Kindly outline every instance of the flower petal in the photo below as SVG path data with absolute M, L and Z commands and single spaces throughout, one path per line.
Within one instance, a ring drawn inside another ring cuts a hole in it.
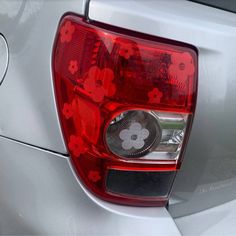
M 132 134 L 136 134 L 135 133 L 140 131 L 142 128 L 141 124 L 137 122 L 135 122 L 131 124 L 129 128 L 129 129 Z
M 187 64 L 192 63 L 193 58 L 192 57 L 190 53 L 186 52 L 185 52 L 181 54 L 182 60 L 183 62 Z
M 158 88 L 154 88 L 152 91 L 148 92 L 149 102 L 152 103 L 160 103 L 160 99 L 162 98 L 163 94 L 164 93 L 160 92 Z
M 92 93 L 96 88 L 96 84 L 94 79 L 88 78 L 87 78 L 84 83 L 84 88 L 87 92 Z
M 109 85 L 114 78 L 114 74 L 112 70 L 109 68 L 103 68 L 105 69 L 101 70 L 101 75 L 100 73 L 101 80 L 103 80 L 104 87 L 105 86 L 109 86 Z
M 145 129 L 143 129 L 139 132 L 138 137 L 141 139 L 146 139 L 149 135 L 149 130 L 148 130 L 144 128 Z
M 60 39 L 62 43 L 65 42 L 70 42 L 72 38 L 72 34 L 73 34 L 75 30 L 75 25 L 74 27 L 70 21 L 67 21 L 61 29 L 60 32 Z
M 189 64 L 186 71 L 188 76 L 190 76 L 194 74 L 195 70 L 195 68 L 193 64 Z
M 101 178 L 101 177 L 98 171 L 89 171 L 89 173 L 88 177 L 91 181 L 96 182 L 100 180 Z
M 73 74 L 78 71 L 78 64 L 77 60 L 70 60 L 69 64 L 68 69 L 71 74 Z
M 78 156 L 85 151 L 85 150 L 82 139 L 79 137 L 74 136 L 76 135 L 71 135 L 70 138 L 69 145 L 68 143 L 69 148 L 73 153 L 76 156 Z
M 133 147 L 136 149 L 141 149 L 144 145 L 145 143 L 143 139 L 139 139 L 139 137 L 137 140 L 133 141 Z
M 104 98 L 105 92 L 103 88 L 101 87 L 96 87 L 92 92 L 92 99 L 96 102 L 101 102 Z
M 120 139 L 124 140 L 129 139 L 130 139 L 132 134 L 131 133 L 128 129 L 123 129 L 119 134 Z
M 116 86 L 114 84 L 110 84 L 110 85 L 105 91 L 105 95 L 109 97 L 114 95 L 116 91 Z
M 126 140 L 122 142 L 122 148 L 125 150 L 130 150 L 133 146 L 133 141 L 130 139 L 126 139 Z
M 88 74 L 88 78 L 94 80 L 95 81 L 100 78 L 101 71 L 99 67 L 96 66 L 92 66 L 89 70 Z
M 171 56 L 171 60 L 172 64 L 177 65 L 180 63 L 181 63 L 182 60 L 180 54 L 178 53 L 173 53 Z
M 66 118 L 67 119 L 71 118 L 73 116 L 73 112 L 72 105 L 67 103 L 64 103 L 62 112 L 63 114 Z

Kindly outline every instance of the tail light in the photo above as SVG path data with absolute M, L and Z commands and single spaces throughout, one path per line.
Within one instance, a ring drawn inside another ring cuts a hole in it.
M 53 67 L 55 90 L 61 124 L 65 139 L 72 162 L 78 176 L 86 187 L 96 195 L 105 200 L 128 205 L 153 206 L 161 206 L 166 204 L 176 172 L 180 165 L 189 132 L 196 101 L 197 73 L 197 54 L 192 46 L 98 23 L 89 23 L 75 15 L 68 15 L 61 20 L 55 41 L 53 56 Z

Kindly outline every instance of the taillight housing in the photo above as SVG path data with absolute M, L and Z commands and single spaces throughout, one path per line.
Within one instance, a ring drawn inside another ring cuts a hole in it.
M 64 136 L 72 163 L 80 180 L 92 193 L 105 200 L 121 204 L 147 206 L 161 206 L 166 205 L 176 172 L 180 166 L 183 154 L 185 148 L 196 103 L 197 77 L 197 54 L 195 49 L 189 45 L 144 34 L 113 27 L 99 23 L 87 21 L 77 15 L 66 15 L 60 22 L 54 45 L 52 64 L 56 97 L 59 115 Z

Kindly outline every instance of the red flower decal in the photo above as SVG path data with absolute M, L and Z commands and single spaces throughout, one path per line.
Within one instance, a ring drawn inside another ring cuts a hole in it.
M 60 39 L 62 43 L 66 42 L 70 42 L 72 38 L 72 36 L 75 30 L 75 25 L 74 27 L 70 21 L 67 21 L 62 27 L 60 31 Z
M 84 143 L 82 139 L 83 138 L 78 137 L 74 135 L 72 135 L 71 134 L 70 139 L 68 146 L 70 150 L 75 156 L 79 156 L 80 154 L 85 152 L 86 150 Z
M 84 84 L 84 88 L 87 92 L 91 94 L 91 98 L 96 102 L 101 102 L 104 98 L 104 96 L 112 96 L 115 94 L 116 88 L 114 84 L 112 83 L 114 76 L 114 74 L 112 70 L 108 68 L 101 69 L 96 66 L 92 66 L 89 70 L 87 77 L 85 80 Z
M 120 56 L 126 58 L 124 59 L 129 59 L 131 55 L 132 57 L 133 53 L 133 49 L 131 44 L 124 44 L 120 47 L 119 54 Z
M 172 62 L 172 63 L 169 67 L 169 71 L 168 69 L 169 74 L 172 79 L 174 78 L 179 80 L 186 81 L 189 76 L 193 75 L 193 74 L 195 70 L 193 63 L 192 57 L 189 53 L 185 52 L 186 53 L 178 54 L 173 54 L 171 58 Z
M 67 103 L 64 103 L 62 112 L 63 114 L 66 118 L 67 119 L 71 118 L 73 114 L 73 112 L 72 105 Z
M 78 65 L 77 60 L 71 60 L 69 63 L 68 70 L 69 70 L 71 74 L 75 74 L 78 70 Z
M 98 171 L 90 171 L 88 177 L 91 181 L 96 182 L 100 180 L 101 178 L 101 177 Z
M 160 100 L 163 95 L 163 93 L 159 91 L 159 90 L 158 88 L 154 88 L 153 90 L 148 93 L 149 101 L 151 103 L 160 103 Z

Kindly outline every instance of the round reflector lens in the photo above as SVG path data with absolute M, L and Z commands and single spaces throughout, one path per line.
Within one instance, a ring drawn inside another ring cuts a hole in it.
M 141 157 L 147 154 L 156 148 L 160 142 L 162 134 L 158 119 L 154 113 L 138 110 L 134 110 L 130 111 L 127 111 L 120 114 L 111 121 L 107 129 L 106 136 L 106 141 L 109 148 L 111 152 L 121 157 L 132 158 L 136 158 Z

